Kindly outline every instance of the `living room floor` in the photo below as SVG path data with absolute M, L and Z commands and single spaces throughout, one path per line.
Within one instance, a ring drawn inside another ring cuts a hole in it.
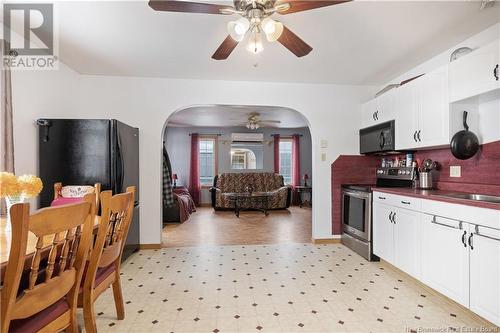
M 312 213 L 310 208 L 293 206 L 286 210 L 277 210 L 269 211 L 269 215 L 265 216 L 262 212 L 252 211 L 242 211 L 239 218 L 231 211 L 215 211 L 210 207 L 199 207 L 189 220 L 183 223 L 168 223 L 162 231 L 162 247 L 177 247 L 207 245 L 241 245 L 264 244 L 295 243 L 311 243 Z

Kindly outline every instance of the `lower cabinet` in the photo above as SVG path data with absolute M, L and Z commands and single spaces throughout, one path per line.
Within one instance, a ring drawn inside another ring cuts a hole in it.
M 397 201 L 385 203 L 391 198 L 385 200 L 384 194 L 376 193 L 374 197 L 373 208 L 373 250 L 376 255 L 446 296 L 495 324 L 500 326 L 500 229 L 475 224 L 475 218 L 480 224 L 490 212 L 469 211 L 467 206 L 455 206 L 451 209 L 460 210 L 463 216 L 467 216 L 468 222 L 438 216 L 424 208 L 405 209 L 397 207 Z
M 373 208 L 373 221 L 372 225 L 373 229 L 372 236 L 373 234 L 373 250 L 374 254 L 392 264 L 395 264 L 394 259 L 394 230 L 392 221 L 393 207 L 384 204 L 374 203 Z
M 419 251 L 419 246 L 418 242 L 419 236 L 419 229 L 420 213 L 413 211 L 399 208 L 395 209 L 393 220 L 395 221 L 394 226 L 394 253 L 395 259 L 394 261 L 398 268 L 411 275 L 418 278 L 420 275 L 418 255 Z
M 419 213 L 375 202 L 373 208 L 373 245 L 374 253 L 388 262 L 409 274 L 415 276 L 419 276 L 418 267 L 418 231 Z
M 470 309 L 481 316 L 500 326 L 500 230 L 497 230 L 478 226 L 476 231 L 476 226 L 474 226 L 473 235 L 469 252 L 470 260 Z
M 421 277 L 422 281 L 434 289 L 461 304 L 467 307 L 469 306 L 469 249 L 466 243 L 469 235 L 469 225 L 458 221 L 422 214 L 421 253 Z

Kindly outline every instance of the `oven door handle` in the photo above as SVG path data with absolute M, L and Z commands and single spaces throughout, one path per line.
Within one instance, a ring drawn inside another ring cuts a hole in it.
M 346 189 L 342 190 L 342 194 L 346 196 L 350 196 L 362 199 L 370 199 L 371 193 L 367 192 L 356 191 L 348 190 L 344 190 Z

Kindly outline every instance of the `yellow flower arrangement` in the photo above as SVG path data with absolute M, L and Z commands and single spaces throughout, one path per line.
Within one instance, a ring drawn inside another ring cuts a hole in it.
M 23 175 L 19 177 L 18 176 L 18 181 L 21 193 L 27 198 L 32 198 L 37 196 L 41 191 L 43 187 L 43 184 L 40 178 L 36 176 L 32 175 Z
M 0 172 L 0 197 L 4 198 L 7 197 L 13 196 L 17 196 L 21 194 L 21 190 L 18 179 L 17 178 L 14 174 L 7 172 Z

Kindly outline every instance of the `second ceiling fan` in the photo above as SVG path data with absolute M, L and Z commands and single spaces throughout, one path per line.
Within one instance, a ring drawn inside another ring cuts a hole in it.
M 312 47 L 305 42 L 280 22 L 270 18 L 275 13 L 284 15 L 342 3 L 352 1 L 349 0 L 234 0 L 234 7 L 225 5 L 175 0 L 149 0 L 149 6 L 157 11 L 182 12 L 229 15 L 236 14 L 242 16 L 238 19 L 228 23 L 228 30 L 229 34 L 211 57 L 216 60 L 225 60 L 242 40 L 248 35 L 249 41 L 248 50 L 254 53 L 258 53 L 263 49 L 262 40 L 264 34 L 269 42 L 277 41 L 298 57 L 304 56 L 312 52 Z

